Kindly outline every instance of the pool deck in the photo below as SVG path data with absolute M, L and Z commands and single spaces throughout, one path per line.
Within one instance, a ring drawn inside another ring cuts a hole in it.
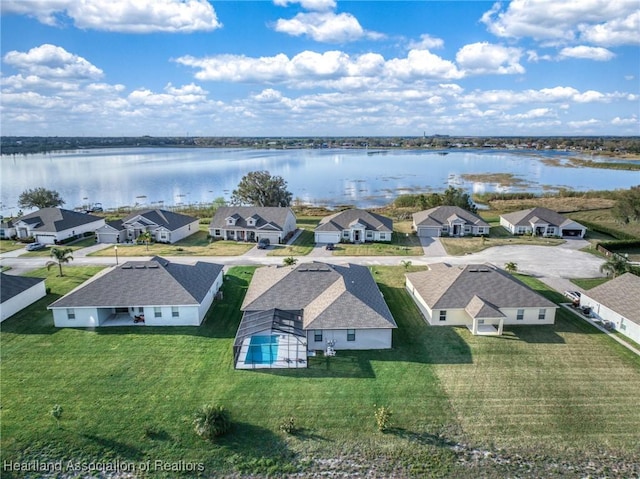
M 236 369 L 271 369 L 276 368 L 280 369 L 293 368 L 307 368 L 307 353 L 306 344 L 301 343 L 300 339 L 292 335 L 278 334 L 278 341 L 277 357 L 274 362 L 261 364 L 257 363 L 249 363 L 245 362 L 251 341 L 252 337 L 247 338 L 243 341 L 236 365 Z

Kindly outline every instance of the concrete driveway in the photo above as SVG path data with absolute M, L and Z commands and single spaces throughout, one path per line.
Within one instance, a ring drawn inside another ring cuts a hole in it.
M 446 251 L 440 240 L 440 238 L 436 237 L 419 237 L 423 249 L 425 257 L 446 257 L 447 255 Z

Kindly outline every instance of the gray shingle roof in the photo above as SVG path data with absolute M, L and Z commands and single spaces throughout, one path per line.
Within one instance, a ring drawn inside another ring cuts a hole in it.
M 593 288 L 583 293 L 585 295 L 593 299 L 624 317 L 635 323 L 640 324 L 640 277 L 636 276 L 631 273 L 626 273 L 607 282 Z
M 182 227 L 197 221 L 197 218 L 190 216 L 160 209 L 149 209 L 132 213 L 121 220 L 120 229 L 124 228 L 122 223 L 126 223 L 139 216 L 143 217 L 148 223 L 146 224 L 154 224 L 165 228 L 170 231 L 174 231 Z M 110 226 L 114 226 L 114 224 L 110 223 Z
M 286 221 L 288 215 L 293 213 L 292 209 L 285 207 L 261 207 L 239 206 L 231 206 L 227 207 L 218 207 L 209 227 L 209 228 L 230 229 L 259 229 L 269 224 L 272 229 L 274 228 L 280 231 L 283 231 Z M 237 221 L 235 226 L 227 224 L 226 219 L 229 217 L 235 217 Z M 257 218 L 255 226 L 249 226 L 246 220 L 252 217 Z
M 363 224 L 367 230 L 386 232 L 393 232 L 393 219 L 374 213 L 359 209 L 349 209 L 323 218 L 314 231 L 341 231 L 349 229 L 356 222 Z
M 469 307 L 476 314 L 483 308 L 518 308 L 533 307 L 548 308 L 557 306 L 509 274 L 490 265 L 475 264 L 459 266 L 452 266 L 442 263 L 429 266 L 431 270 L 405 274 L 430 308 L 435 309 L 463 309 Z M 474 297 L 477 297 L 486 304 L 480 305 Z
M 101 220 L 103 218 L 89 214 L 72 211 L 59 208 L 44 208 L 37 211 L 21 217 L 17 221 L 22 221 L 31 225 L 33 230 L 41 232 L 58 232 Z
M 531 226 L 531 222 L 541 221 L 553 226 L 560 227 L 570 224 L 575 224 L 581 227 L 584 227 L 576 222 L 552 210 L 542 207 L 537 207 L 529 209 L 501 215 L 501 216 L 510 223 L 516 226 Z
M 244 311 L 258 311 L 276 308 L 284 310 L 303 310 L 304 329 L 348 329 L 395 328 L 396 324 L 368 268 L 357 265 L 338 266 L 315 262 L 291 267 L 264 267 L 256 270 L 241 308 Z
M 130 261 L 98 275 L 50 305 L 49 307 L 99 307 L 148 306 L 193 305 L 201 303 L 210 288 L 222 270 L 222 265 L 204 262 L 198 262 L 194 265 L 174 263 L 159 257 L 155 257 L 148 261 Z
M 490 226 L 486 222 L 476 215 L 458 206 L 440 206 L 418 212 L 413 215 L 413 220 L 417 226 L 433 226 L 447 224 L 449 219 L 452 215 L 456 215 L 468 223 L 477 226 Z
M 37 278 L 20 276 L 10 275 L 4 273 L 0 273 L 0 302 L 3 303 L 41 282 L 46 280 L 43 278 Z

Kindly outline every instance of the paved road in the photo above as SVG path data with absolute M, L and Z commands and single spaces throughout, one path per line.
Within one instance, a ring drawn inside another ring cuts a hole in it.
M 545 281 L 555 281 L 551 286 L 560 285 L 560 290 L 568 289 L 568 284 L 557 280 L 569 278 L 584 278 L 601 276 L 599 269 L 604 260 L 578 249 L 589 243 L 585 241 L 575 240 L 562 245 L 553 247 L 521 245 L 512 245 L 489 248 L 480 252 L 459 257 L 443 255 L 435 255 L 411 257 L 380 256 L 362 257 L 343 257 L 331 256 L 323 249 L 314 250 L 318 256 L 312 255 L 298 257 L 299 262 L 323 261 L 335 264 L 355 263 L 367 265 L 399 265 L 402 260 L 410 260 L 414 264 L 422 265 L 443 262 L 454 264 L 481 263 L 487 262 L 502 268 L 506 262 L 516 262 L 520 271 L 536 276 Z M 237 265 L 259 265 L 282 264 L 282 257 L 266 256 L 266 251 L 254 249 L 242 256 L 222 257 L 218 256 L 204 257 L 166 257 L 172 261 L 186 263 L 193 263 L 197 261 L 208 261 L 230 266 Z M 24 258 L 17 256 L 14 251 L 0 256 L 2 266 L 11 266 L 10 274 L 20 274 L 44 266 L 49 259 L 45 257 L 32 257 Z M 73 265 L 115 265 L 115 259 L 111 257 L 98 257 L 86 256 L 86 250 L 79 250 L 74 255 Z M 149 257 L 121 258 L 120 261 L 133 260 L 145 260 Z M 91 246 L 90 251 L 98 246 Z

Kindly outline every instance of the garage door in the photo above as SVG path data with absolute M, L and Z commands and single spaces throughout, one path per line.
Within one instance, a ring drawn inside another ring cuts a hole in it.
M 315 243 L 338 243 L 340 238 L 340 233 L 332 232 L 315 232 Z
M 563 229 L 561 233 L 563 235 L 561 236 L 574 237 L 582 237 L 583 233 L 583 231 L 578 229 Z
M 280 241 L 280 233 L 275 233 L 261 232 L 257 234 L 258 239 L 269 239 L 271 244 L 278 244 Z
M 435 237 L 440 236 L 440 228 L 438 227 L 418 227 L 418 236 L 429 237 Z
M 56 239 L 54 235 L 51 235 L 37 234 L 35 238 L 37 242 L 39 242 L 43 244 L 55 244 L 55 239 Z

